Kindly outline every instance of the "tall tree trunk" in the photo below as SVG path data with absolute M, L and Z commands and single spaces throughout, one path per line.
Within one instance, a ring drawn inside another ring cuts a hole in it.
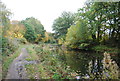
M 105 44 L 105 40 L 106 42 L 105 37 L 105 26 L 104 29 L 103 35 L 104 34 L 103 40 L 103 44 Z
M 92 34 L 93 41 L 97 40 L 96 39 L 96 38 L 95 34 Z
M 97 41 L 99 44 L 100 36 L 100 26 L 98 26 L 98 30 L 97 37 Z
M 109 41 L 111 38 L 111 28 L 110 26 L 109 33 Z

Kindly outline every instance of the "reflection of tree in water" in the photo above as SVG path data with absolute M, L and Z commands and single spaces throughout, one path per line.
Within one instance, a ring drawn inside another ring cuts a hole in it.
M 98 79 L 108 79 L 106 78 L 111 79 L 118 79 L 120 75 L 120 71 L 118 66 L 116 62 L 114 60 L 113 62 L 113 58 L 112 60 L 110 54 L 106 53 L 104 53 L 104 58 L 103 59 L 100 57 L 95 56 L 93 59 L 92 57 L 92 59 L 89 63 L 89 74 L 91 78 Z
M 88 64 L 90 60 L 88 55 L 87 57 L 88 54 L 83 53 L 85 54 L 81 53 L 76 53 L 71 51 L 71 52 L 65 54 L 66 58 L 66 63 L 67 61 L 68 66 L 71 66 L 69 67 L 81 76 L 85 76 L 84 75 L 88 74 Z
M 109 53 L 104 53 L 103 66 L 103 70 L 104 68 L 103 73 L 103 78 L 107 78 L 116 79 L 120 78 L 119 75 L 120 77 L 120 70 L 116 62 L 115 61 L 114 62 L 112 58 L 111 60 L 111 57 Z
M 68 65 L 66 66 L 70 66 L 70 69 L 75 71 L 77 74 L 83 78 L 86 77 L 87 74 L 90 78 L 95 79 L 104 79 L 108 78 L 112 79 L 116 79 L 120 76 L 118 68 L 119 69 L 118 65 L 114 62 L 119 60 L 118 57 L 116 61 L 116 58 L 114 58 L 115 61 L 113 61 L 113 58 L 112 60 L 110 54 L 106 53 L 104 53 L 104 55 L 100 53 L 101 54 L 95 53 L 91 53 L 81 52 L 73 51 L 63 50 L 59 49 L 61 50 L 57 50 L 57 53 L 59 53 L 59 57 L 61 60 L 62 61 L 66 64 Z
M 71 67 L 70 68 L 79 74 L 79 75 L 84 77 L 86 74 L 90 76 L 90 78 L 99 79 L 105 78 L 106 80 L 106 78 L 117 79 L 119 75 L 119 70 L 118 72 L 119 67 L 117 66 L 116 62 L 112 60 L 110 54 L 104 53 L 104 57 L 102 54 L 92 54 L 82 53 L 78 52 L 80 53 L 69 51 L 71 52 L 67 51 L 67 53 L 65 55 L 67 64 L 69 64 L 67 65 Z
M 102 55 L 98 54 L 93 54 L 95 55 L 97 55 L 92 57 L 90 62 L 89 63 L 89 73 L 90 77 L 96 79 L 101 78 L 102 74 L 102 66 L 103 68 L 102 63 L 102 57 L 103 59 Z

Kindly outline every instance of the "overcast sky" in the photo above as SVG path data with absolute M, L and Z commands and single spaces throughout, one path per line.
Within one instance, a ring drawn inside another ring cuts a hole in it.
M 77 12 L 78 9 L 82 7 L 83 7 L 84 3 L 87 0 L 1 0 L 6 6 L 7 8 L 11 10 L 11 11 L 14 15 L 12 16 L 12 20 L 22 20 L 28 17 L 32 17 L 31 16 L 36 18 L 41 21 L 41 22 L 44 26 L 45 30 L 49 31 L 50 33 L 52 30 L 52 26 L 54 19 L 55 19 L 59 16 L 60 16 L 63 11 L 66 11 Z

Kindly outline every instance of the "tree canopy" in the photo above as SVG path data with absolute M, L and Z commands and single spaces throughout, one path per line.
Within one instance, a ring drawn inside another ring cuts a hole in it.
M 53 28 L 53 31 L 55 31 L 56 37 L 57 38 L 61 36 L 66 35 L 67 31 L 67 30 L 74 22 L 75 17 L 73 13 L 69 12 L 63 12 L 61 15 L 61 16 L 54 20 L 52 28 Z
M 119 31 L 120 31 L 118 24 L 119 26 L 118 21 L 119 23 L 119 10 L 120 12 L 119 5 L 120 3 L 118 2 L 98 2 L 100 3 L 94 2 L 89 2 L 91 3 L 86 3 L 85 7 L 80 9 L 79 9 L 78 13 L 80 17 L 87 20 L 88 22 L 87 21 L 88 25 L 89 30 L 90 29 L 89 31 L 91 32 L 93 40 L 97 40 L 97 42 L 101 42 L 103 41 L 113 39 L 110 41 L 118 41 L 119 37 L 120 39 L 119 35 Z M 105 38 L 110 38 L 108 39 Z
M 45 31 L 43 26 L 40 21 L 32 17 L 28 18 L 26 18 L 26 19 L 21 21 L 22 25 L 23 23 L 26 28 L 26 32 L 24 36 L 27 40 L 32 42 L 32 41 L 36 42 L 34 41 L 39 41 L 43 38 L 41 37 L 44 37 L 44 33 Z
M 88 31 L 87 24 L 85 20 L 80 19 L 80 20 L 75 22 L 77 23 L 73 25 L 68 29 L 68 31 L 66 35 L 66 43 L 65 41 L 66 45 L 70 45 L 69 46 L 74 48 L 78 48 L 79 45 L 86 42 L 86 41 L 90 39 L 90 35 Z
M 0 26 L 2 26 L 3 30 L 2 28 L 3 32 L 1 33 L 5 35 L 6 31 L 9 27 L 10 21 L 10 17 L 12 14 L 9 9 L 7 9 L 5 5 L 1 2 L 0 3 Z M 3 27 L 4 27 L 4 28 L 3 29 Z

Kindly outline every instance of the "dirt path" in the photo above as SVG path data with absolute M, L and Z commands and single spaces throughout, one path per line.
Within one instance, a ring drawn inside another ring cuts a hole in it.
M 9 68 L 8 73 L 6 79 L 27 79 L 26 70 L 25 71 L 25 66 L 24 65 L 28 62 L 24 59 L 26 59 L 28 55 L 27 49 L 26 51 L 26 48 L 22 48 L 21 50 L 21 54 L 15 59 L 13 61 Z

